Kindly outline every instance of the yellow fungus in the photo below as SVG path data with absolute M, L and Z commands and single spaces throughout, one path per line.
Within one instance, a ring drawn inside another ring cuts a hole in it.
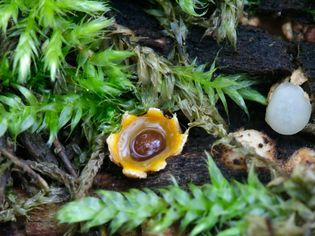
M 187 139 L 187 133 L 182 134 L 176 115 L 171 118 L 168 118 L 164 116 L 161 110 L 154 108 L 150 108 L 146 114 L 141 116 L 126 114 L 123 116 L 121 124 L 121 130 L 117 133 L 112 134 L 108 137 L 107 142 L 110 153 L 110 159 L 118 165 L 122 166 L 124 175 L 133 178 L 146 178 L 148 172 L 155 172 L 165 168 L 167 158 L 180 154 Z

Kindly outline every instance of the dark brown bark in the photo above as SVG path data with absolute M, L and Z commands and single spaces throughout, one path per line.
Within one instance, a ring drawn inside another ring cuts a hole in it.
M 55 218 L 55 215 L 60 206 L 61 205 L 55 204 L 48 204 L 50 205 L 45 205 L 30 212 L 29 217 L 30 215 L 29 220 L 26 221 L 25 227 L 25 231 L 27 236 L 59 236 L 64 235 L 64 234 L 66 230 L 66 225 L 59 225 Z
M 272 75 L 285 76 L 290 74 L 294 68 L 293 59 L 290 53 L 289 46 L 286 42 L 263 31 L 253 27 L 245 26 L 239 26 L 237 32 L 237 44 L 236 48 L 227 43 L 218 44 L 212 37 L 203 37 L 205 29 L 195 27 L 191 29 L 187 41 L 187 48 L 191 59 L 197 58 L 197 61 L 201 64 L 205 64 L 212 63 L 216 58 L 216 64 L 222 72 L 231 73 L 247 73 L 260 76 L 267 75 Z
M 208 37 L 201 39 L 205 29 L 197 28 L 192 29 L 188 38 L 187 45 L 191 59 L 197 58 L 200 63 L 212 63 L 219 51 L 217 62 L 222 71 L 229 73 L 244 72 L 256 75 L 276 76 L 280 79 L 289 74 L 298 66 L 294 64 L 296 53 L 291 51 L 291 46 L 284 41 L 258 29 L 246 27 L 238 27 L 238 42 L 236 50 L 227 44 L 218 45 L 214 39 Z M 199 129 L 193 129 L 182 154 L 169 159 L 167 167 L 160 172 L 150 174 L 147 179 L 142 180 L 128 179 L 121 172 L 121 168 L 110 162 L 107 155 L 102 168 L 94 180 L 93 191 L 99 188 L 123 191 L 132 188 L 141 188 L 148 187 L 152 188 L 163 187 L 172 183 L 170 176 L 174 176 L 178 183 L 183 186 L 189 183 L 201 184 L 210 182 L 206 162 L 205 150 L 209 151 L 214 138 Z M 173 45 L 172 40 L 164 35 L 158 21 L 153 17 L 147 14 L 142 10 L 147 7 L 145 1 L 112 0 L 113 7 L 117 10 L 115 14 L 117 23 L 130 28 L 139 36 L 144 37 L 139 43 L 152 48 L 166 55 Z M 291 155 L 297 149 L 305 146 L 315 148 L 314 137 L 306 135 L 301 133 L 293 136 L 281 136 L 272 131 L 264 121 L 265 107 L 255 104 L 249 104 L 249 110 L 252 111 L 250 122 L 242 111 L 230 102 L 230 126 L 232 131 L 241 127 L 257 129 L 267 133 L 277 144 L 278 158 L 285 159 Z M 11 223 L 0 225 L 0 235 L 50 235 L 63 235 L 64 227 L 57 224 L 53 216 L 59 206 L 54 204 L 45 206 L 32 211 L 29 219 L 21 227 L 17 224 Z M 314 44 L 301 44 L 298 60 L 313 82 L 315 78 Z M 56 159 L 49 148 L 42 146 L 45 142 L 32 140 L 28 143 L 24 140 L 24 144 L 31 156 L 38 161 L 46 160 L 57 164 Z M 240 179 L 246 178 L 246 173 L 233 171 L 218 165 L 226 177 Z M 261 179 L 268 179 L 268 175 L 263 175 Z M 58 179 L 61 173 L 56 172 Z M 314 83 L 311 87 L 315 92 Z
M 171 158 L 167 161 L 168 165 L 165 169 L 157 173 L 153 173 L 149 175 L 147 179 L 139 180 L 141 179 L 130 179 L 124 176 L 121 172 L 121 168 L 115 166 L 108 162 L 106 167 L 107 171 L 102 172 L 95 177 L 94 184 L 94 189 L 107 189 L 119 191 L 124 191 L 131 188 L 154 188 L 166 186 L 172 183 L 171 179 L 172 175 L 180 185 L 185 185 L 189 183 L 201 184 L 209 182 L 205 155 L 202 150 L 201 152 L 190 152 Z
M 230 73 L 240 73 L 242 72 L 260 76 L 264 75 L 273 76 L 285 76 L 290 74 L 296 66 L 293 61 L 294 61 L 295 48 L 290 46 L 288 43 L 262 30 L 252 27 L 248 27 L 240 26 L 237 32 L 237 46 L 235 49 L 227 43 L 217 44 L 216 40 L 210 37 L 203 37 L 206 29 L 197 27 L 190 29 L 187 41 L 187 50 L 191 60 L 197 58 L 198 63 L 203 64 L 207 64 L 211 63 L 215 60 L 217 55 L 217 64 L 223 72 Z M 124 0 L 119 0 L 112 3 L 116 11 L 115 18 L 117 23 L 133 30 L 138 37 L 143 37 L 138 43 L 143 46 L 148 46 L 166 55 L 172 47 L 173 43 L 172 40 L 164 35 L 157 19 L 144 12 L 148 8 L 145 3 L 137 1 L 131 2 Z
M 205 133 L 201 128 L 192 129 L 187 143 L 181 155 L 174 157 L 168 159 L 166 168 L 158 173 L 149 174 L 147 179 L 140 180 L 136 179 L 130 179 L 124 176 L 121 172 L 121 168 L 110 162 L 108 157 L 104 160 L 103 168 L 96 177 L 94 181 L 94 189 L 107 189 L 120 191 L 124 191 L 131 188 L 144 188 L 148 187 L 152 188 L 163 187 L 172 183 L 171 178 L 172 175 L 181 186 L 185 186 L 190 183 L 199 185 L 210 182 L 207 168 L 205 151 L 209 151 L 214 139 L 213 137 Z M 242 112 L 237 109 L 230 110 L 230 117 L 239 117 L 235 123 L 231 121 L 231 125 L 234 130 L 242 127 L 250 129 L 251 128 L 259 130 L 266 133 L 275 141 L 277 148 L 277 158 L 285 160 L 289 158 L 295 151 L 302 147 L 306 147 L 315 148 L 314 136 L 301 133 L 293 136 L 286 136 L 280 135 L 271 130 L 268 125 L 264 122 L 264 116 L 259 116 L 264 113 L 264 109 L 258 108 L 252 114 L 252 118 L 249 122 L 244 114 L 242 118 Z M 218 159 L 216 161 L 223 174 L 229 179 L 243 180 L 248 175 L 243 171 L 237 171 L 224 167 Z M 259 172 L 260 178 L 263 182 L 267 182 L 270 178 L 269 173 L 262 169 Z
M 314 97 L 315 95 L 315 43 L 307 43 L 301 42 L 299 46 L 299 49 L 298 60 L 307 76 L 309 80 L 309 87 Z
M 149 9 L 148 1 L 141 1 L 137 0 L 133 1 L 123 0 L 116 0 L 111 3 L 114 10 L 113 14 L 117 23 L 124 26 L 129 28 L 134 31 L 135 35 L 139 37 L 139 44 L 143 46 L 147 46 L 152 48 L 157 51 L 165 55 L 169 53 L 173 45 L 173 43 L 171 39 L 163 34 L 162 31 L 163 30 L 158 21 L 155 17 L 150 15 L 145 12 L 145 9 Z
M 261 0 L 260 9 L 269 12 L 287 11 L 289 10 L 294 11 L 298 11 L 296 10 L 302 11 L 309 5 L 308 2 L 310 1 L 306 0 Z
M 206 162 L 206 156 L 203 150 L 209 150 L 211 145 L 214 140 L 211 136 L 206 134 L 202 129 L 197 128 L 191 130 L 188 142 L 184 148 L 183 153 L 178 156 L 167 159 L 168 164 L 164 170 L 156 173 L 149 174 L 147 179 L 132 179 L 125 177 L 122 173 L 122 169 L 111 162 L 107 156 L 104 161 L 103 168 L 96 177 L 94 181 L 94 189 L 107 189 L 123 191 L 132 188 L 141 188 L 148 187 L 153 188 L 166 186 L 171 184 L 171 175 L 177 180 L 180 185 L 185 185 L 189 183 L 201 184 L 209 181 Z

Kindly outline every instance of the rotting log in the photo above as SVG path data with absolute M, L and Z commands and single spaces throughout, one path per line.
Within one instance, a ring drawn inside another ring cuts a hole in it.
M 292 155 L 295 151 L 302 147 L 315 148 L 315 143 L 314 136 L 301 132 L 294 135 L 281 135 L 272 130 L 269 126 L 265 121 L 265 106 L 260 105 L 256 103 L 247 102 L 248 108 L 250 112 L 250 117 L 248 118 L 245 113 L 241 111 L 239 107 L 231 105 L 229 109 L 231 119 L 230 120 L 230 128 L 232 132 L 240 128 L 249 129 L 255 129 L 261 131 L 265 133 L 276 143 L 277 149 L 277 159 L 285 159 Z
M 301 42 L 299 46 L 299 51 L 298 58 L 297 58 L 302 68 L 309 80 L 309 86 L 312 93 L 315 97 L 315 43 L 309 43 Z
M 180 185 L 183 186 L 189 183 L 200 184 L 204 183 L 209 182 L 209 179 L 207 170 L 205 154 L 201 152 L 194 153 L 185 153 L 181 155 L 171 158 L 167 161 L 168 165 L 165 169 L 157 173 L 153 173 L 149 175 L 147 179 L 139 180 L 141 179 L 129 179 L 122 175 L 120 167 L 113 166 L 113 164 L 109 164 L 106 166 L 107 171 L 103 171 L 96 176 L 94 183 L 94 189 L 104 189 L 120 191 L 124 191 L 131 188 L 152 188 L 163 187 L 167 186 L 171 184 L 171 177 L 173 176 Z
M 30 212 L 27 220 L 24 216 L 17 219 L 17 222 L 0 223 L 0 235 L 3 236 L 63 236 L 67 229 L 67 225 L 62 225 L 57 222 L 55 218 L 55 215 L 60 206 L 61 205 L 55 204 L 48 204 L 34 209 Z
M 114 9 L 112 13 L 117 23 L 126 27 L 132 30 L 139 39 L 138 43 L 142 46 L 152 47 L 154 50 L 163 54 L 163 55 L 167 55 L 170 51 L 173 45 L 173 43 L 171 39 L 163 34 L 162 31 L 163 30 L 158 21 L 155 17 L 146 13 L 144 9 L 148 9 L 148 4 L 143 1 L 135 0 L 136 1 L 121 0 L 113 1 L 111 4 Z
M 122 174 L 121 168 L 112 163 L 107 157 L 104 162 L 103 167 L 99 174 L 96 177 L 94 181 L 94 189 L 108 189 L 120 191 L 126 190 L 130 188 L 143 188 L 148 187 L 153 188 L 166 186 L 171 184 L 171 176 L 175 177 L 175 178 L 181 186 L 191 182 L 197 184 L 205 183 L 209 179 L 207 170 L 206 161 L 204 150 L 209 150 L 210 146 L 213 141 L 213 138 L 200 129 L 198 129 L 192 132 L 197 136 L 195 137 L 190 136 L 189 141 L 185 147 L 182 155 L 171 158 L 167 161 L 167 167 L 163 170 L 159 172 L 150 174 L 147 179 L 129 179 Z
M 201 128 L 195 128 L 190 131 L 189 139 L 181 155 L 169 159 L 167 167 L 163 170 L 149 175 L 147 179 L 142 180 L 130 179 L 126 178 L 121 172 L 121 168 L 112 163 L 106 158 L 102 168 L 94 180 L 94 185 L 91 194 L 97 189 L 103 189 L 123 191 L 133 188 L 141 188 L 148 187 L 153 188 L 164 187 L 172 183 L 170 176 L 174 176 L 178 183 L 182 186 L 192 183 L 199 185 L 209 182 L 209 177 L 206 162 L 205 150 L 209 151 L 214 138 L 206 133 Z M 292 136 L 282 136 L 272 131 L 264 121 L 264 107 L 256 104 L 248 104 L 252 119 L 249 120 L 236 106 L 230 106 L 230 117 L 238 117 L 230 121 L 231 131 L 235 130 L 241 127 L 250 128 L 255 128 L 268 134 L 277 143 L 278 158 L 285 159 L 290 156 L 293 152 L 302 147 L 308 147 L 315 148 L 314 137 L 302 133 Z M 29 220 L 25 222 L 23 232 L 26 234 L 19 234 L 32 236 L 41 235 L 61 235 L 65 229 L 64 226 L 57 225 L 53 217 L 59 205 L 48 205 L 35 209 L 31 212 Z M 234 178 L 240 180 L 246 178 L 246 173 L 225 168 L 221 165 L 218 166 L 227 178 Z M 267 181 L 269 176 L 262 172 L 261 177 L 263 181 Z M 9 234 L 2 234 L 1 228 L 9 230 L 0 224 L 0 235 L 11 235 Z
M 29 220 L 26 221 L 25 226 L 25 232 L 27 236 L 53 236 L 64 235 L 64 234 L 66 230 L 66 225 L 59 225 L 55 218 L 55 215 L 60 206 L 61 205 L 55 204 L 50 204 L 48 205 L 44 205 L 30 212 L 29 216 Z
M 250 26 L 239 26 L 237 30 L 237 43 L 236 48 L 226 43 L 218 44 L 212 37 L 203 37 L 205 31 L 203 28 L 193 27 L 190 31 L 187 41 L 187 49 L 191 59 L 197 58 L 198 63 L 203 64 L 207 64 L 212 63 L 216 58 L 216 63 L 222 72 L 229 73 L 247 73 L 260 76 L 265 75 L 273 75 L 285 76 L 291 74 L 294 68 L 293 57 L 290 51 L 289 44 L 283 40 L 271 35 L 264 31 Z
M 209 135 L 199 128 L 195 128 L 190 131 L 189 139 L 181 155 L 169 159 L 167 167 L 163 170 L 157 173 L 150 174 L 147 179 L 143 180 L 129 179 L 122 175 L 121 168 L 110 162 L 107 157 L 104 163 L 103 167 L 94 180 L 94 185 L 91 194 L 97 189 L 103 189 L 123 191 L 132 188 L 141 188 L 148 187 L 153 188 L 164 187 L 172 183 L 170 176 L 174 176 L 178 183 L 182 186 L 192 183 L 199 185 L 210 182 L 206 162 L 205 150 L 209 150 L 214 138 Z M 241 127 L 250 128 L 255 128 L 268 134 L 277 144 L 278 158 L 285 159 L 295 151 L 301 147 L 308 147 L 315 148 L 314 137 L 302 133 L 292 136 L 282 136 L 272 131 L 264 121 L 264 107 L 256 104 L 248 104 L 251 112 L 251 119 L 249 120 L 241 110 L 235 106 L 230 106 L 230 117 L 237 117 L 237 119 L 231 119 L 230 122 L 231 131 L 235 130 Z M 48 236 L 63 235 L 65 227 L 56 223 L 53 216 L 58 209 L 58 205 L 52 204 L 34 209 L 30 214 L 29 220 L 26 221 L 18 227 L 18 224 L 0 224 L 0 235 L 12 235 L 13 230 L 21 235 L 35 236 L 40 235 Z M 221 164 L 219 167 L 225 176 L 229 178 L 244 179 L 247 173 L 224 168 Z M 268 175 L 262 175 L 262 180 L 268 179 Z
M 215 39 L 211 37 L 203 37 L 206 29 L 199 27 L 194 27 L 190 29 L 187 41 L 187 50 L 191 60 L 196 59 L 201 64 L 208 64 L 213 62 L 217 58 L 216 62 L 222 72 L 229 73 L 248 73 L 254 75 L 288 76 L 296 67 L 293 62 L 295 50 L 291 48 L 289 44 L 285 41 L 254 27 L 244 26 L 239 26 L 237 32 L 237 45 L 236 49 L 227 43 L 223 43 L 218 45 Z M 164 35 L 157 19 L 145 12 L 146 7 L 145 3 L 137 1 L 131 3 L 125 0 L 119 0 L 112 3 L 115 10 L 114 15 L 117 23 L 133 30 L 140 39 L 139 44 L 143 46 L 148 46 L 165 55 L 169 52 L 173 45 L 172 40 Z
M 225 44 L 217 45 L 215 40 L 208 37 L 201 39 L 205 29 L 194 28 L 188 39 L 188 50 L 192 58 L 197 56 L 201 63 L 211 63 L 221 48 L 218 60 L 218 64 L 224 72 L 244 72 L 256 75 L 289 75 L 294 67 L 292 54 L 287 43 L 260 30 L 252 28 L 240 27 L 238 31 L 239 36 L 237 50 Z M 106 159 L 102 169 L 95 178 L 94 189 L 126 190 L 130 188 L 161 187 L 171 184 L 170 178 L 172 174 L 181 186 L 191 182 L 201 184 L 209 182 L 209 178 L 204 150 L 209 150 L 214 138 L 199 129 L 192 129 L 189 139 L 182 155 L 168 159 L 168 166 L 160 172 L 149 175 L 147 179 L 143 180 L 128 179 L 122 175 L 121 169 Z M 139 43 L 165 53 L 172 47 L 172 42 L 160 32 L 161 30 L 157 20 L 143 11 L 143 5 L 125 0 L 112 1 L 117 13 L 116 21 L 120 24 L 126 26 L 135 31 L 136 35 L 144 38 Z M 230 118 L 236 118 L 230 121 L 231 131 L 241 127 L 257 129 L 267 133 L 276 142 L 278 149 L 278 157 L 285 159 L 300 147 L 314 147 L 314 138 L 301 133 L 293 136 L 281 136 L 272 131 L 264 121 L 264 108 L 256 104 L 249 104 L 249 109 L 252 113 L 250 121 L 234 104 L 229 107 L 230 111 Z M 37 235 L 62 235 L 64 229 L 57 225 L 52 216 L 57 209 L 57 205 L 49 205 L 35 209 L 30 215 L 30 219 L 21 225 L 13 223 L 0 224 L 0 235 Z M 308 76 L 312 77 L 314 63 L 309 65 L 307 61 L 315 57 L 304 56 L 302 50 L 299 58 Z M 243 178 L 246 174 L 225 169 L 219 166 L 225 175 L 230 178 Z M 159 43 L 159 39 L 165 39 L 166 44 Z M 313 52 L 305 48 L 305 54 Z
M 136 179 L 129 179 L 121 173 L 121 168 L 110 162 L 108 157 L 104 162 L 103 168 L 96 177 L 94 181 L 94 189 L 104 189 L 120 191 L 124 191 L 130 188 L 144 188 L 148 187 L 152 188 L 163 187 L 172 183 L 171 176 L 175 178 L 179 185 L 184 186 L 190 183 L 200 185 L 205 183 L 209 183 L 209 177 L 207 168 L 205 151 L 209 151 L 215 138 L 205 133 L 201 128 L 196 128 L 191 130 L 188 141 L 181 155 L 168 159 L 166 168 L 159 172 L 150 174 L 147 179 L 140 180 Z M 300 133 L 293 136 L 286 136 L 280 135 L 271 130 L 268 125 L 264 122 L 264 109 L 259 109 L 250 121 L 246 116 L 240 116 L 237 121 L 231 121 L 231 125 L 233 130 L 244 127 L 249 129 L 252 128 L 263 132 L 270 136 L 275 141 L 277 148 L 277 158 L 285 160 L 301 147 L 306 147 L 315 148 L 315 144 L 311 135 Z M 225 168 L 218 160 L 216 160 L 219 167 L 224 175 L 229 179 L 243 180 L 247 173 L 241 171 L 237 171 Z M 269 178 L 269 174 L 263 171 L 258 173 L 262 181 L 266 182 Z M 231 109 L 230 117 L 237 117 L 237 114 L 241 114 L 240 109 Z
M 309 4 L 307 3 L 310 1 L 306 0 L 261 0 L 260 5 L 260 10 L 267 11 L 265 12 L 293 11 L 304 11 L 305 7 L 306 9 Z

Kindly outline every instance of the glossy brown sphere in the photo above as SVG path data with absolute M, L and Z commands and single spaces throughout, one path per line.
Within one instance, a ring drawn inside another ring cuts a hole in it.
M 166 141 L 164 135 L 159 132 L 155 130 L 145 130 L 139 134 L 131 141 L 130 146 L 131 157 L 136 160 L 139 161 L 144 161 L 153 157 L 160 153 L 165 149 L 166 145 Z

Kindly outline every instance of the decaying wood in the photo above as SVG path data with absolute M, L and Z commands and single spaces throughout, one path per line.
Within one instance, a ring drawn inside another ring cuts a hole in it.
M 261 0 L 260 7 L 260 9 L 265 11 L 268 12 L 295 11 L 304 11 L 308 6 L 309 1 L 307 0 Z
M 147 179 L 132 179 L 128 178 L 122 174 L 122 169 L 114 164 L 110 161 L 108 155 L 106 157 L 102 168 L 94 180 L 94 189 L 107 189 L 123 191 L 132 188 L 141 188 L 148 187 L 152 188 L 166 186 L 171 184 L 171 176 L 174 176 L 180 185 L 184 185 L 191 182 L 198 184 L 209 182 L 209 178 L 207 170 L 205 150 L 210 150 L 210 146 L 214 139 L 208 135 L 201 129 L 197 128 L 198 129 L 192 129 L 187 143 L 181 155 L 168 159 L 166 168 L 160 172 L 149 174 Z M 107 148 L 104 142 L 104 148 Z
M 154 188 L 166 186 L 172 183 L 170 176 L 174 176 L 180 185 L 184 186 L 189 183 L 194 183 L 198 185 L 210 182 L 206 162 L 206 156 L 204 151 L 210 151 L 214 138 L 207 134 L 201 128 L 195 128 L 190 131 L 189 139 L 181 155 L 168 159 L 166 168 L 160 172 L 149 174 L 147 179 L 139 180 L 129 179 L 122 174 L 121 168 L 110 162 L 108 155 L 104 162 L 103 167 L 94 180 L 94 189 L 106 189 L 122 191 L 132 188 L 142 188 L 147 187 Z M 303 147 L 315 148 L 314 136 L 302 133 L 291 136 L 285 136 L 275 133 L 264 121 L 265 108 L 256 104 L 249 104 L 251 119 L 249 120 L 243 112 L 233 105 L 230 110 L 230 117 L 238 117 L 230 121 L 231 131 L 235 131 L 242 127 L 246 129 L 256 129 L 266 134 L 275 142 L 276 148 L 276 158 L 286 160 L 296 151 Z M 230 179 L 243 180 L 247 172 L 225 167 L 220 160 L 216 160 L 219 167 L 225 176 Z M 262 170 L 259 174 L 262 181 L 267 182 L 270 177 L 268 173 Z M 106 148 L 105 143 L 103 148 Z
M 66 230 L 66 225 L 59 225 L 55 218 L 55 215 L 57 211 L 60 206 L 60 204 L 48 204 L 50 205 L 45 205 L 43 206 L 39 209 L 33 210 L 29 215 L 29 219 L 26 223 L 25 228 L 26 235 L 31 236 L 52 236 L 63 235 Z
M 187 41 L 187 49 L 191 59 L 197 58 L 197 61 L 201 64 L 207 64 L 212 63 L 216 58 L 216 63 L 222 72 L 231 73 L 242 73 L 242 72 L 260 76 L 267 75 L 276 75 L 285 76 L 291 74 L 294 68 L 294 65 L 289 50 L 289 46 L 286 42 L 263 31 L 254 27 L 246 26 L 239 26 L 237 32 L 237 44 L 236 48 L 226 43 L 218 45 L 214 39 L 210 37 L 203 37 L 204 29 L 202 28 L 195 27 L 191 29 Z
M 188 183 L 193 183 L 197 185 L 201 185 L 209 182 L 209 176 L 207 166 L 205 150 L 210 152 L 210 145 L 212 142 L 207 139 L 209 142 L 205 145 L 200 145 L 193 147 L 198 149 L 198 151 L 189 151 L 189 145 L 185 148 L 182 154 L 168 159 L 166 168 L 159 172 L 150 174 L 146 179 L 129 179 L 121 173 L 121 168 L 114 165 L 107 159 L 103 170 L 97 175 L 94 181 L 94 189 L 105 189 L 119 191 L 125 191 L 131 188 L 155 188 L 164 187 L 172 184 L 172 177 L 174 177 L 178 184 L 185 187 Z M 217 162 L 223 174 L 228 178 L 242 179 L 246 176 L 246 172 L 237 170 L 229 169 Z M 199 141 L 203 142 L 200 138 Z
M 187 39 L 187 51 L 192 61 L 195 57 L 200 64 L 207 64 L 211 63 L 216 59 L 217 64 L 222 72 L 231 73 L 248 73 L 254 75 L 261 76 L 266 75 L 275 77 L 280 79 L 291 74 L 294 69 L 298 66 L 295 62 L 296 51 L 298 50 L 298 45 L 292 45 L 281 39 L 255 27 L 245 26 L 239 26 L 237 32 L 237 37 L 238 43 L 235 49 L 227 43 L 217 44 L 216 40 L 210 37 L 203 37 L 205 30 L 204 28 L 194 27 L 191 29 Z M 137 1 L 131 3 L 125 0 L 113 1 L 113 6 L 116 11 L 115 17 L 118 24 L 122 25 L 129 28 L 134 31 L 136 35 L 142 38 L 139 42 L 141 45 L 150 47 L 165 54 L 172 48 L 173 43 L 171 39 L 164 36 L 157 20 L 152 16 L 145 13 L 146 5 L 145 3 Z M 301 55 L 299 58 L 308 73 L 315 73 L 313 69 L 315 63 L 313 63 L 315 57 L 310 55 Z M 282 9 L 288 9 L 296 3 L 301 1 L 276 1 L 281 3 L 278 6 Z M 306 49 L 307 54 L 314 54 L 314 44 L 307 45 L 302 42 L 300 50 Z M 275 1 L 262 1 L 262 7 L 269 6 Z
M 216 40 L 208 37 L 202 38 L 205 29 L 196 28 L 191 29 L 186 46 L 191 59 L 197 58 L 200 63 L 212 63 L 218 53 L 217 62 L 223 72 L 231 73 L 244 72 L 256 75 L 277 75 L 281 78 L 290 74 L 297 65 L 294 64 L 295 59 L 290 46 L 284 41 L 272 36 L 264 31 L 249 27 L 238 27 L 238 42 L 236 50 L 226 44 L 217 45 Z M 161 187 L 171 184 L 170 176 L 174 176 L 178 183 L 183 186 L 189 183 L 202 184 L 210 182 L 206 162 L 205 150 L 209 151 L 214 139 L 200 129 L 192 129 L 187 143 L 182 154 L 169 159 L 167 167 L 163 170 L 157 173 L 150 174 L 147 179 L 141 180 L 129 179 L 121 173 L 121 168 L 110 162 L 107 155 L 101 169 L 94 179 L 93 189 L 106 189 L 123 191 L 132 188 L 139 188 L 148 187 L 152 188 Z M 132 29 L 136 35 L 143 38 L 138 42 L 142 45 L 149 46 L 165 55 L 172 49 L 173 41 L 161 33 L 161 28 L 157 20 L 143 11 L 145 7 L 145 1 L 138 1 L 118 0 L 112 1 L 113 7 L 117 10 L 115 14 L 117 23 Z M 230 117 L 236 119 L 230 120 L 231 132 L 241 127 L 257 129 L 266 133 L 276 142 L 278 159 L 285 159 L 301 147 L 315 148 L 314 137 L 302 133 L 292 136 L 280 136 L 270 129 L 264 121 L 265 108 L 256 104 L 249 104 L 249 110 L 252 111 L 251 120 L 234 105 L 230 106 Z M 49 205 L 33 210 L 28 221 L 25 221 L 20 230 L 16 230 L 16 224 L 0 225 L 0 235 L 62 235 L 65 229 L 56 223 L 53 217 L 59 205 L 54 204 Z M 312 91 L 315 91 L 315 86 L 313 82 L 315 78 L 314 44 L 301 44 L 298 59 L 308 77 L 312 79 Z M 58 181 L 65 182 L 65 177 L 70 179 L 68 189 L 74 189 L 73 178 L 62 172 L 52 171 L 56 166 L 52 164 L 29 162 L 31 168 Z M 55 156 L 45 147 L 33 145 L 44 143 L 31 140 L 29 144 L 24 140 L 23 144 L 34 159 L 57 163 L 52 156 Z M 87 171 L 88 181 L 82 185 L 82 191 L 80 190 L 78 195 L 82 197 L 91 186 L 91 181 L 98 170 L 103 160 L 93 160 L 98 166 L 94 169 L 88 168 L 93 171 Z M 217 162 L 224 175 L 229 178 L 240 179 L 246 177 L 246 172 L 225 168 Z M 270 0 L 262 0 L 262 3 L 275 2 Z M 104 142 L 104 150 L 106 154 L 106 146 Z M 296 2 L 296 0 L 286 2 Z
M 313 43 L 306 43 L 302 42 L 299 46 L 299 51 L 298 60 L 302 67 L 305 73 L 309 80 L 309 86 L 314 96 L 315 96 L 315 44 Z
M 265 133 L 252 129 L 245 130 L 241 129 L 237 131 L 229 134 L 230 135 L 224 139 L 229 140 L 227 145 L 223 142 L 214 146 L 213 147 L 212 152 L 215 157 L 217 157 L 218 161 L 228 168 L 237 171 L 248 171 L 248 161 L 257 160 L 255 163 L 255 167 L 263 167 L 266 165 L 272 164 L 272 167 L 277 167 L 276 151 L 275 142 L 269 138 Z M 264 160 L 264 162 L 260 164 L 260 159 Z
M 44 140 L 41 136 L 42 135 L 35 134 L 31 134 L 27 132 L 23 132 L 19 137 L 23 145 L 26 149 L 30 155 L 32 159 L 33 159 L 40 162 L 51 162 L 55 164 L 58 164 L 58 162 L 52 151 Z
M 148 14 L 143 10 L 148 9 L 148 2 L 144 1 L 136 0 L 132 1 L 124 0 L 116 0 L 111 3 L 114 10 L 114 14 L 116 22 L 121 25 L 127 27 L 132 30 L 139 39 L 138 43 L 143 46 L 147 46 L 152 48 L 157 51 L 165 55 L 169 53 L 173 45 L 173 43 L 171 39 L 163 34 L 162 31 L 163 30 L 158 21 L 155 17 Z
M 55 220 L 54 216 L 58 208 L 56 207 L 69 199 L 68 192 L 63 188 L 58 188 L 52 187 L 49 189 L 49 193 L 44 194 L 41 192 L 35 193 L 37 194 L 31 196 L 25 191 L 23 189 L 17 188 L 12 189 L 15 195 L 17 200 L 13 206 L 2 211 L 1 210 L 2 218 L 0 219 L 11 218 L 12 222 L 11 222 L 3 223 L 0 222 L 0 235 L 29 235 L 27 236 L 36 235 L 58 235 L 63 235 L 59 233 L 63 227 L 58 227 Z M 15 233 L 15 227 L 20 229 Z M 39 231 L 42 227 L 43 231 Z M 15 223 L 12 221 L 16 221 L 18 223 Z M 38 224 L 38 227 L 35 226 Z
M 187 153 L 184 152 L 183 155 L 181 155 L 171 158 L 167 161 L 167 167 L 163 170 L 157 173 L 153 173 L 148 176 L 147 179 L 139 180 L 141 179 L 129 179 L 122 174 L 122 170 L 118 167 L 111 163 L 107 160 L 105 168 L 108 170 L 102 171 L 98 174 L 94 180 L 94 189 L 106 189 L 120 191 L 124 191 L 130 188 L 143 188 L 147 187 L 154 188 L 170 185 L 171 183 L 171 175 L 177 180 L 180 185 L 185 185 L 191 182 L 197 184 L 201 184 L 209 182 L 209 178 L 207 170 L 206 160 L 206 156 L 203 152 Z
M 300 165 L 298 164 L 306 165 L 315 170 L 315 151 L 312 149 L 306 148 L 302 148 L 298 150 L 291 156 L 291 157 L 289 161 L 285 164 L 286 171 L 288 172 L 292 172 L 295 166 Z

